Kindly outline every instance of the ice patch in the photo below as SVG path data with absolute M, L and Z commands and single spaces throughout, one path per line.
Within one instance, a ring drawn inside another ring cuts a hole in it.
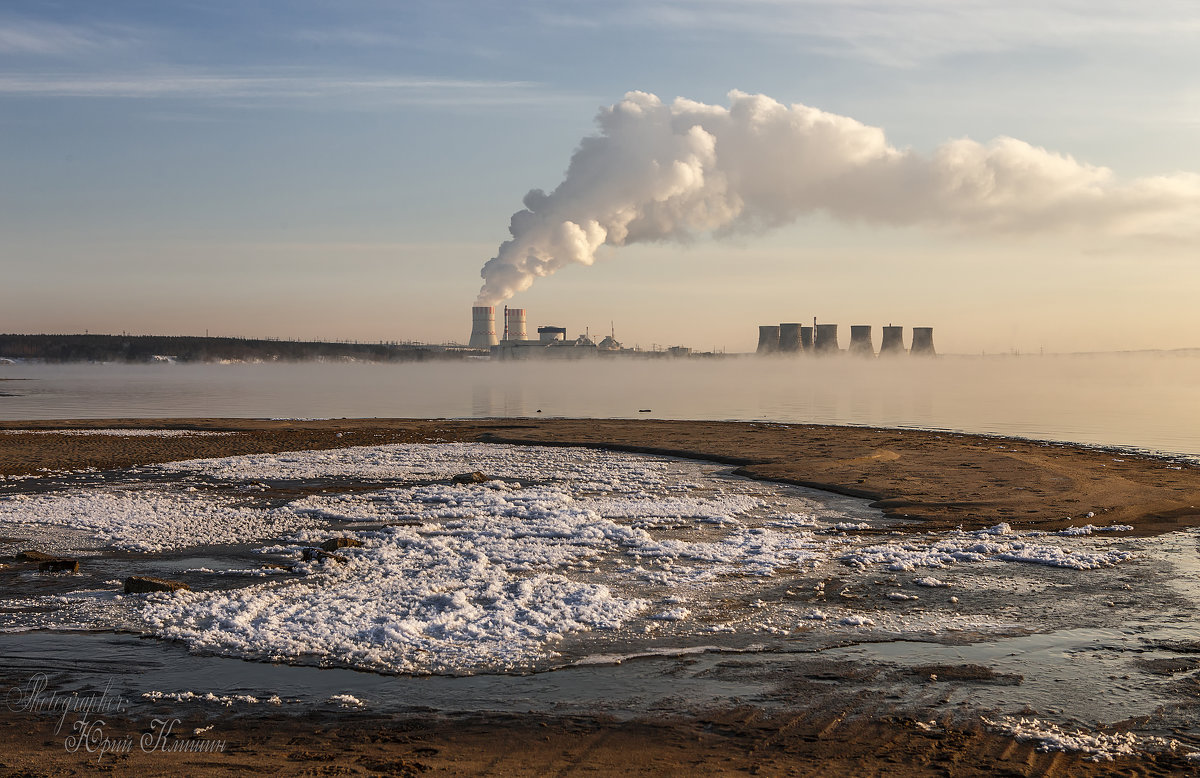
M 841 618 L 838 623 L 845 626 L 875 626 L 875 622 L 870 618 L 860 615 L 852 615 Z
M 1116 756 L 1136 756 L 1140 751 L 1155 750 L 1174 750 L 1179 747 L 1177 742 L 1156 736 L 1138 736 L 1129 732 L 1107 733 L 1089 733 L 1078 730 L 1068 731 L 1058 725 L 1036 719 L 1016 718 L 1006 716 L 996 720 L 982 718 L 985 724 L 1020 741 L 1037 741 L 1039 751 L 1067 751 L 1091 754 L 1093 761 L 1105 760 L 1110 761 Z
M 959 562 L 1007 561 L 1031 563 L 1078 570 L 1088 570 L 1115 565 L 1133 558 L 1132 552 L 1118 550 L 1100 551 L 1070 550 L 1054 545 L 1027 542 L 1006 523 L 986 529 L 970 532 L 959 531 L 946 538 L 929 541 L 920 538 L 861 548 L 843 554 L 839 560 L 855 566 L 881 565 L 893 571 L 910 571 L 920 567 L 945 567 Z M 1012 539 L 991 540 L 997 536 Z
M 151 489 L 125 490 L 74 490 L 65 492 L 0 497 L 0 523 L 46 525 L 66 527 L 91 533 L 106 546 L 126 551 L 155 552 L 201 545 L 237 544 L 282 536 L 313 524 L 313 520 L 286 508 L 268 510 L 240 507 L 227 497 L 207 496 L 202 499 Z
M 190 691 L 170 693 L 154 690 L 141 694 L 143 698 L 155 701 L 167 700 L 185 702 L 208 702 L 215 703 L 230 707 L 236 703 L 249 704 L 260 704 L 283 705 L 282 699 L 275 695 L 265 698 L 258 698 L 251 695 L 236 695 L 220 696 L 210 692 L 204 693 L 197 693 Z
M 936 635 L 952 631 L 997 631 L 1021 626 L 1013 613 L 960 614 L 936 597 L 916 609 L 902 590 L 871 594 L 869 616 L 855 611 L 871 564 L 906 570 L 971 562 L 992 563 L 960 576 L 963 589 L 1004 588 L 1014 576 L 996 571 L 1005 562 L 1030 561 L 1083 571 L 1132 556 L 1097 538 L 1015 532 L 1005 523 L 981 531 L 869 538 L 840 532 L 879 525 L 860 521 L 866 510 L 831 508 L 789 487 L 704 475 L 706 466 L 684 461 L 589 450 L 468 444 L 409 444 L 202 460 L 146 468 L 157 477 L 183 473 L 227 481 L 224 495 L 217 490 L 109 487 L 0 499 L 0 528 L 8 524 L 67 526 L 93 533 L 115 547 L 150 550 L 214 543 L 270 542 L 262 551 L 291 557 L 291 576 L 203 561 L 214 576 L 263 576 L 245 588 L 123 598 L 126 616 L 160 637 L 181 640 L 194 650 L 242 657 L 417 674 L 539 670 L 616 647 L 652 650 L 656 639 L 718 634 L 818 635 L 869 626 L 872 633 Z M 337 479 L 382 482 L 372 491 L 324 491 L 279 506 L 278 491 L 272 507 L 248 507 L 246 497 L 228 495 L 236 489 L 268 492 L 289 479 Z M 301 550 L 347 534 L 363 542 L 321 562 L 301 560 Z M 851 564 L 837 574 L 845 597 L 828 596 L 814 572 L 838 560 Z M 478 469 L 499 479 L 478 484 L 451 484 L 449 476 Z M 13 625 L 42 624 L 42 616 L 8 616 Z M 934 577 L 912 580 L 913 586 L 948 586 Z M 897 576 L 891 589 L 907 585 Z
M 464 534 L 425 538 L 406 528 L 392 528 L 377 533 L 367 547 L 357 549 L 344 565 L 322 565 L 323 572 L 309 579 L 261 585 L 229 592 L 180 592 L 170 596 L 152 597 L 142 611 L 148 625 L 162 637 L 184 641 L 195 650 L 275 660 L 297 660 L 407 673 L 451 673 L 477 668 L 505 671 L 524 669 L 552 652 L 548 644 L 575 630 L 615 628 L 647 608 L 645 601 L 616 597 L 607 586 L 575 582 L 556 574 L 521 576 L 508 572 L 508 561 L 525 568 L 530 558 L 562 557 L 545 553 L 539 537 L 517 538 L 493 548 L 486 537 Z
M 1120 532 L 1131 531 L 1135 528 L 1130 525 L 1112 525 L 1104 527 L 1100 527 L 1089 524 L 1082 526 L 1068 528 L 1053 534 L 1061 536 L 1077 536 L 1090 535 L 1094 532 Z

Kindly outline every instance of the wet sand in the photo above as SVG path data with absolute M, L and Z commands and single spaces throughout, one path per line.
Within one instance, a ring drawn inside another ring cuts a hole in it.
M 749 775 L 780 776 L 1168 776 L 1192 773 L 1191 763 L 1178 755 L 1151 754 L 1096 763 L 1079 754 L 1038 751 L 1032 742 L 1021 743 L 974 728 L 922 731 L 908 721 L 848 716 L 843 710 L 821 710 L 770 716 L 749 708 L 715 712 L 697 718 L 620 721 L 602 718 L 494 715 L 457 718 L 429 717 L 386 718 L 352 713 L 297 716 L 183 717 L 171 732 L 193 742 L 226 741 L 222 753 L 146 753 L 139 745 L 144 733 L 151 748 L 159 741 L 146 720 L 126 725 L 119 717 L 107 717 L 108 732 L 134 739 L 130 752 L 99 756 L 98 749 L 68 753 L 51 720 L 11 714 L 0 734 L 0 768 L 6 775 L 39 776 L 103 773 L 152 777 L 262 775 L 645 776 Z M 199 736 L 195 729 L 212 727 Z
M 204 736 L 228 741 L 223 754 L 144 754 L 135 741 L 149 724 L 145 715 L 109 722 L 113 734 L 134 735 L 133 749 L 96 765 L 96 753 L 68 753 L 52 718 L 7 710 L 0 738 L 0 772 L 13 775 L 86 774 L 112 766 L 117 774 L 160 775 L 302 774 L 603 775 L 761 774 L 770 775 L 1175 775 L 1193 769 L 1182 755 L 1153 754 L 1096 763 L 1079 754 L 1039 753 L 1035 744 L 985 732 L 981 725 L 923 729 L 902 716 L 856 715 L 860 701 L 848 698 L 833 706 L 825 696 L 817 706 L 798 698 L 795 711 L 774 715 L 752 708 L 717 711 L 699 717 L 622 721 L 607 718 L 545 715 L 385 716 L 318 711 L 295 715 L 197 712 L 197 707 L 180 706 L 180 732 L 213 725 Z M 870 498 L 890 516 L 920 519 L 914 530 L 988 526 L 1004 520 L 1022 529 L 1053 529 L 1082 524 L 1132 524 L 1141 535 L 1200 525 L 1200 467 L 1141 455 L 997 438 L 924 432 L 775 424 L 643 421 L 526 420 L 442 421 L 380 420 L 267 421 L 169 419 L 5 423 L 0 429 L 167 428 L 237 433 L 218 436 L 158 437 L 0 433 L 0 475 L 21 475 L 87 467 L 104 469 L 192 458 L 399 442 L 476 441 L 595 446 L 699 458 L 737 465 L 742 474 Z M 8 688 L 21 680 L 0 665 L 0 681 Z

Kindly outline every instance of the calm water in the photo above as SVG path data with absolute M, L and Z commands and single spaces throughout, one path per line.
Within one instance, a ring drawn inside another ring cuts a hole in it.
M 0 380 L 0 388 L 0 419 L 217 416 L 287 418 L 366 417 L 489 417 L 524 416 L 761 420 L 933 428 L 1144 448 L 1200 456 L 1200 353 L 1003 357 L 941 357 L 932 360 L 772 359 L 582 361 L 545 363 L 311 364 L 122 366 L 114 365 L 0 365 Z

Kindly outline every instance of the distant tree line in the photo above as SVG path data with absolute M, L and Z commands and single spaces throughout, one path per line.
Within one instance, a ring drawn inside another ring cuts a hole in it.
M 358 343 L 178 336 L 88 335 L 36 335 L 0 334 L 0 358 L 43 360 L 49 362 L 119 362 L 148 363 L 170 358 L 180 362 L 253 361 L 272 361 L 351 360 L 381 362 L 440 360 L 455 360 L 486 352 L 460 348 L 406 343 Z

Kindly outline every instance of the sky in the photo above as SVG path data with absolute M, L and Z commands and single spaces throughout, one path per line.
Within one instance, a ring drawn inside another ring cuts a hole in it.
M 619 246 L 611 219 L 615 205 L 587 188 L 596 178 L 577 174 L 545 208 L 605 227 L 581 260 L 552 257 L 552 271 L 497 303 L 527 308 L 529 323 L 616 334 L 627 345 L 753 350 L 759 324 L 799 321 L 934 327 L 937 348 L 947 354 L 1200 347 L 1200 81 L 1200 10 L 1192 2 L 863 0 L 615 0 L 605 3 L 357 0 L 110 2 L 7 0 L 0 16 L 0 332 L 83 332 L 440 342 L 467 340 L 483 267 L 510 238 L 510 220 L 532 188 L 554 193 L 580 147 L 642 150 L 608 135 L 596 119 L 620 114 L 630 92 L 657 96 L 660 114 L 730 115 L 740 96 L 789 120 L 811 116 L 871 139 L 878 159 L 918 171 L 932 195 L 865 176 L 852 194 L 832 192 L 795 145 L 765 148 L 780 177 L 812 183 L 801 199 L 776 209 L 771 188 L 749 186 L 748 207 L 724 220 L 685 218 Z M 946 196 L 947 179 L 963 179 L 947 157 L 1017 148 L 1001 172 L 1018 185 L 962 206 Z M 632 153 L 593 160 L 606 192 L 628 190 L 623 164 L 662 165 Z M 717 164 L 696 163 L 706 182 L 736 180 L 719 130 Z M 1022 177 L 1060 175 L 1067 183 L 1030 193 Z M 641 205 L 665 202 L 653 189 Z M 1130 229 L 1129 208 L 1146 218 Z

